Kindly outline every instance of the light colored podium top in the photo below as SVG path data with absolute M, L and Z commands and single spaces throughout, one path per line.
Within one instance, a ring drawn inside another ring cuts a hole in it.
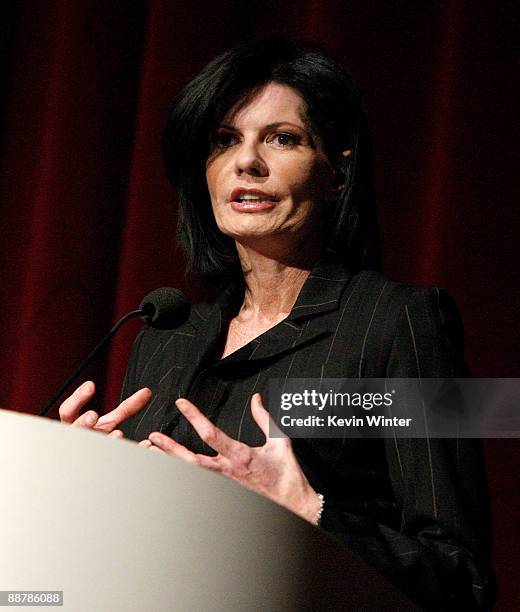
M 234 611 L 351 610 L 414 610 L 381 576 L 324 533 L 283 508 L 225 478 L 171 457 L 155 454 L 128 441 L 110 439 L 101 433 L 73 428 L 47 419 L 0 409 L 0 590 L 63 590 L 63 608 L 53 608 L 77 612 Z

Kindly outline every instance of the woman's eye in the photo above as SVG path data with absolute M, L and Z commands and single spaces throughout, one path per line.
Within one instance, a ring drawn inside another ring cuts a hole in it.
M 236 141 L 236 137 L 231 133 L 221 132 L 223 133 L 218 133 L 213 136 L 211 140 L 212 145 L 217 148 L 227 148 L 233 145 Z
M 294 134 L 286 133 L 277 133 L 269 139 L 269 142 L 273 142 L 277 145 L 283 147 L 287 147 L 295 145 L 300 142 L 300 138 Z

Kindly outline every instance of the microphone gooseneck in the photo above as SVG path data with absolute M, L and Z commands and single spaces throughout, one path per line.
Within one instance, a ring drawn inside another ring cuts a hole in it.
M 190 304 L 180 290 L 172 288 L 163 287 L 155 290 L 146 295 L 138 309 L 125 314 L 97 344 L 66 381 L 38 413 L 38 416 L 45 416 L 60 397 L 71 385 L 83 371 L 96 355 L 128 320 L 140 315 L 145 323 L 159 329 L 172 329 L 182 324 L 188 317 L 190 310 Z

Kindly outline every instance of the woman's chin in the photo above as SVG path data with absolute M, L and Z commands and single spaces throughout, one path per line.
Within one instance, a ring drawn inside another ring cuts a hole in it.
M 280 228 L 272 227 L 266 227 L 266 223 L 256 222 L 252 222 L 242 223 L 238 226 L 236 225 L 232 227 L 220 228 L 222 232 L 232 238 L 236 241 L 240 242 L 242 241 L 274 238 L 276 236 L 283 233 Z

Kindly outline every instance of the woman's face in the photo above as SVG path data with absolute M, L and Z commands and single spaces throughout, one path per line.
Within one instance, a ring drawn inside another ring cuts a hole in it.
M 277 243 L 292 249 L 320 239 L 322 223 L 327 203 L 338 189 L 334 187 L 335 173 L 325 154 L 318 136 L 312 131 L 304 117 L 304 101 L 298 92 L 286 85 L 269 83 L 238 111 L 229 113 L 211 136 L 212 143 L 209 157 L 206 164 L 206 177 L 214 215 L 220 230 L 241 244 L 252 247 Z

